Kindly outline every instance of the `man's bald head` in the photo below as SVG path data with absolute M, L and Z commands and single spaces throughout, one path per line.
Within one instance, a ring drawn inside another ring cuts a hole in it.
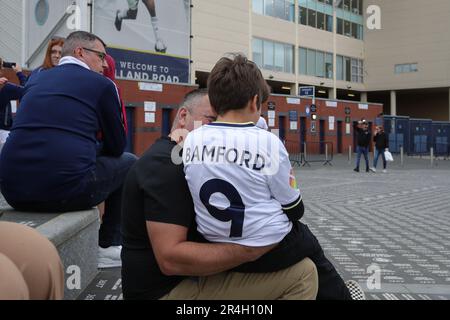
M 179 129 L 184 129 L 190 132 L 194 129 L 195 123 L 196 122 L 203 124 L 206 124 L 215 121 L 217 115 L 213 110 L 209 102 L 208 93 L 207 89 L 198 89 L 193 91 L 186 95 L 183 101 L 180 105 L 179 109 L 172 128 L 172 131 Z

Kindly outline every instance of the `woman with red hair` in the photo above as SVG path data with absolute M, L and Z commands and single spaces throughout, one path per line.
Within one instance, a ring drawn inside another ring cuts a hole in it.
M 28 79 L 24 76 L 21 77 L 18 71 L 18 75 L 21 85 L 24 86 L 27 81 L 33 76 L 38 73 L 42 71 L 50 69 L 58 65 L 61 57 L 62 49 L 64 42 L 64 38 L 54 37 L 50 41 L 47 48 L 43 64 L 39 67 L 34 70 L 33 71 L 28 78 Z

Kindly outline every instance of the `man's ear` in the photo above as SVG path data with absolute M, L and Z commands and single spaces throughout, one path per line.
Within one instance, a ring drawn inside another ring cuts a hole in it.
M 179 127 L 181 128 L 185 128 L 187 123 L 187 119 L 186 119 L 188 111 L 185 107 L 181 107 L 179 111 L 178 118 Z

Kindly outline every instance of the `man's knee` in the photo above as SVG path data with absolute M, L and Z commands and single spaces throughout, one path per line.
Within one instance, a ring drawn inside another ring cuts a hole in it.
M 130 167 L 138 160 L 137 156 L 131 153 L 125 152 L 121 155 L 121 160 L 126 166 Z
M 319 283 L 317 268 L 316 266 L 310 258 L 305 258 L 296 265 L 298 269 L 299 273 L 300 281 L 306 289 L 305 292 L 305 299 L 315 299 L 317 295 Z
M 304 273 L 308 275 L 317 275 L 317 268 L 313 261 L 310 258 L 306 257 L 299 263 L 302 270 L 304 270 Z

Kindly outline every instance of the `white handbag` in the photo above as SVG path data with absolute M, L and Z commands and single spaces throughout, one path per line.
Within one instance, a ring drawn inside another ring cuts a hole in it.
M 392 154 L 388 151 L 384 151 L 384 155 L 386 160 L 387 161 L 391 162 L 394 161 Z

